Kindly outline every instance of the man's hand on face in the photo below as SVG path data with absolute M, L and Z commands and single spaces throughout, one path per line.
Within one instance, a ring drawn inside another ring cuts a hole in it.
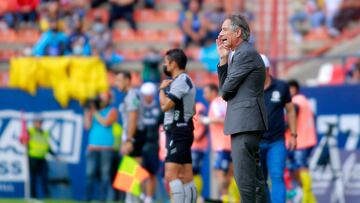
M 229 58 L 230 49 L 226 47 L 222 41 L 221 36 L 219 36 L 216 40 L 217 47 L 217 51 L 220 57 L 220 64 L 218 65 L 222 65 L 227 64 L 228 56 Z

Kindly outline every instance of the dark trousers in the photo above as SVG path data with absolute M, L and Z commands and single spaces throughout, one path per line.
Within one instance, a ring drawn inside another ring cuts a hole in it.
M 40 188 L 44 189 L 43 190 L 40 194 L 45 195 L 47 197 L 49 196 L 48 183 L 48 172 L 47 163 L 45 159 L 42 159 L 29 157 L 30 173 L 30 177 L 31 197 L 33 198 L 37 198 L 39 197 L 39 193 L 36 192 L 37 187 L 40 182 Z M 40 181 L 39 183 L 37 182 Z
M 262 134 L 261 132 L 252 132 L 250 133 L 240 133 L 231 135 L 232 156 L 234 167 L 234 174 L 235 180 L 239 189 L 242 203 L 266 203 L 265 183 L 263 175 L 260 167 L 259 160 L 259 145 Z
M 135 30 L 137 29 L 135 21 L 133 17 L 134 9 L 133 5 L 125 6 L 119 6 L 115 4 L 111 4 L 110 15 L 109 23 L 109 27 L 112 29 L 115 22 L 117 20 L 121 18 L 122 18 L 128 22 L 133 30 Z
M 99 185 L 98 189 L 100 198 L 99 196 L 100 201 L 105 201 L 107 197 L 110 184 L 111 171 L 113 151 L 111 150 L 99 150 L 97 151 L 93 150 L 87 152 L 86 169 L 87 182 L 86 183 L 86 193 L 85 195 L 86 201 L 91 201 L 93 196 L 93 188 L 95 185 L 97 179 L 99 179 Z

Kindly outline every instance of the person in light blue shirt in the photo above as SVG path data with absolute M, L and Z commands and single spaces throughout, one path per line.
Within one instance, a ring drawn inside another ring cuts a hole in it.
M 110 70 L 116 65 L 124 61 L 124 57 L 116 52 L 114 49 L 115 48 L 111 45 L 108 45 L 103 52 L 100 53 L 100 56 L 103 61 L 105 64 L 107 69 Z
M 72 33 L 69 37 L 70 46 L 71 52 L 72 55 L 79 56 L 89 56 L 91 55 L 91 51 L 90 40 L 87 34 L 84 32 L 83 23 L 78 17 L 73 17 L 73 21 L 71 25 L 72 27 Z
M 85 126 L 89 131 L 89 138 L 87 150 L 86 171 L 87 180 L 86 187 L 86 201 L 90 201 L 93 197 L 93 187 L 97 177 L 100 179 L 99 196 L 100 201 L 105 202 L 107 196 L 110 183 L 110 174 L 113 157 L 113 149 L 114 139 L 112 130 L 112 126 L 117 120 L 117 109 L 109 105 L 113 95 L 109 92 L 104 93 L 100 94 L 98 98 L 90 102 L 89 109 L 85 111 Z M 99 171 L 100 176 L 97 175 Z
M 200 50 L 199 59 L 203 64 L 208 71 L 212 73 L 217 73 L 217 64 L 219 60 L 219 56 L 217 52 L 217 50 L 216 43 L 211 43 L 207 45 Z
M 59 56 L 66 55 L 70 54 L 70 50 L 69 39 L 67 35 L 63 32 L 59 31 L 57 27 L 57 20 L 55 19 L 50 19 L 49 22 L 49 30 L 43 33 L 37 43 L 34 45 L 33 50 L 33 55 L 36 56 Z

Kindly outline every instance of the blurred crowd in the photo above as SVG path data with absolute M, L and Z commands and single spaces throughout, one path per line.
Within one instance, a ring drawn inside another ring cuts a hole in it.
M 115 52 L 111 42 L 111 32 L 108 26 L 100 14 L 95 14 L 92 19 L 84 19 L 88 11 L 88 1 L 84 0 L 69 1 L 67 0 L 27 0 L 18 0 L 17 10 L 10 12 L 4 14 L 2 18 L 8 28 L 18 29 L 30 27 L 40 29 L 42 33 L 37 43 L 33 46 L 32 51 L 25 53 L 25 55 L 42 56 L 61 56 L 65 55 L 86 56 L 90 56 L 94 55 L 99 56 L 103 59 L 108 68 L 114 64 L 122 61 L 123 57 Z
M 351 22 L 359 20 L 360 17 L 358 3 L 357 1 L 349 0 L 298 0 L 290 2 L 293 4 L 294 14 L 290 17 L 289 22 L 291 26 L 293 32 L 296 38 L 299 42 L 302 41 L 303 36 L 307 34 L 309 31 L 318 29 L 325 28 L 325 32 L 327 32 L 330 36 L 334 37 L 340 34 L 343 29 L 347 27 Z
M 158 11 L 164 9 L 160 4 L 169 2 L 158 0 L 1 0 L 0 5 L 0 31 L 10 29 L 21 31 L 24 28 L 40 30 L 42 35 L 34 45 L 22 48 L 19 55 L 24 56 L 98 56 L 102 59 L 108 70 L 118 70 L 118 65 L 123 61 L 136 60 L 142 63 L 141 78 L 143 82 L 153 82 L 158 83 L 160 79 L 159 67 L 161 63 L 161 56 L 165 48 L 161 48 L 155 43 L 144 43 L 139 47 L 128 49 L 123 46 L 127 38 L 142 33 L 144 28 L 136 23 L 141 21 L 135 19 L 137 10 L 150 11 Z M 256 16 L 242 4 L 235 0 L 230 1 L 220 0 L 216 1 L 208 0 L 178 0 L 181 4 L 181 9 L 173 15 L 178 14 L 176 26 L 181 33 L 182 40 L 180 44 L 167 39 L 160 41 L 173 48 L 178 47 L 185 48 L 189 58 L 200 61 L 205 69 L 211 73 L 216 73 L 216 66 L 218 59 L 215 40 L 221 29 L 221 23 L 227 14 L 239 12 L 246 16 L 250 24 L 254 24 Z M 289 23 L 296 41 L 301 42 L 313 32 L 325 34 L 328 38 L 338 36 L 345 28 L 350 26 L 360 18 L 358 0 L 296 0 L 289 2 L 294 12 L 290 12 Z M 255 45 L 257 33 L 253 33 L 249 41 Z M 124 33 L 128 29 L 130 34 L 122 36 L 120 40 L 116 39 L 119 33 Z M 118 19 L 127 22 L 128 26 L 118 26 Z M 352 74 L 353 69 L 349 73 L 349 78 Z M 165 28 L 162 32 L 169 32 Z M 143 37 L 147 37 L 146 33 Z
M 350 70 L 348 71 L 346 81 L 349 84 L 360 84 L 360 61 L 358 61 L 352 65 Z
M 100 56 L 106 64 L 107 68 L 111 69 L 114 65 L 119 63 L 125 59 L 120 53 L 113 41 L 113 32 L 116 28 L 117 21 L 121 19 L 126 21 L 135 34 L 139 29 L 134 16 L 135 9 L 158 9 L 156 5 L 160 1 L 150 0 L 108 0 L 108 1 L 96 0 L 5 0 L 9 4 L 14 4 L 11 6 L 7 5 L 8 11 L 1 11 L 1 4 L 0 7 L 0 30 L 11 29 L 19 30 L 23 28 L 37 29 L 41 30 L 42 34 L 36 44 L 31 49 L 29 47 L 22 50 L 27 50 L 21 55 L 30 56 L 61 56 L 65 55 L 86 56 Z M 199 58 L 210 72 L 214 72 L 214 61 L 218 60 L 216 53 L 215 40 L 221 28 L 221 23 L 227 14 L 233 11 L 226 8 L 226 1 L 208 1 L 205 8 L 203 0 L 181 0 L 182 9 L 179 12 L 178 26 L 183 33 L 183 44 L 173 44 L 170 46 L 183 47 L 195 47 L 201 49 Z M 157 68 L 160 62 L 160 54 L 163 50 L 156 49 L 152 47 L 145 47 L 146 50 L 143 58 L 144 70 L 147 74 L 142 76 L 144 81 L 149 81 L 158 82 L 159 75 Z M 251 19 L 251 14 L 243 10 L 244 13 Z M 97 8 L 105 8 L 105 14 L 103 9 Z

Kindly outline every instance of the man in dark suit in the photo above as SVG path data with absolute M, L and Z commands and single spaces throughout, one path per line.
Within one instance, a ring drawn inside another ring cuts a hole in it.
M 263 61 L 258 53 L 248 41 L 250 34 L 249 26 L 244 17 L 240 15 L 231 15 L 224 20 L 222 28 L 217 40 L 217 49 L 220 56 L 220 61 L 218 65 L 218 75 L 223 99 L 228 103 L 224 126 L 224 134 L 231 135 L 232 155 L 234 167 L 234 176 L 240 192 L 242 203 L 266 202 L 265 191 L 265 182 L 259 164 L 259 143 L 264 131 L 267 129 L 267 119 L 264 100 L 264 92 L 265 70 Z

